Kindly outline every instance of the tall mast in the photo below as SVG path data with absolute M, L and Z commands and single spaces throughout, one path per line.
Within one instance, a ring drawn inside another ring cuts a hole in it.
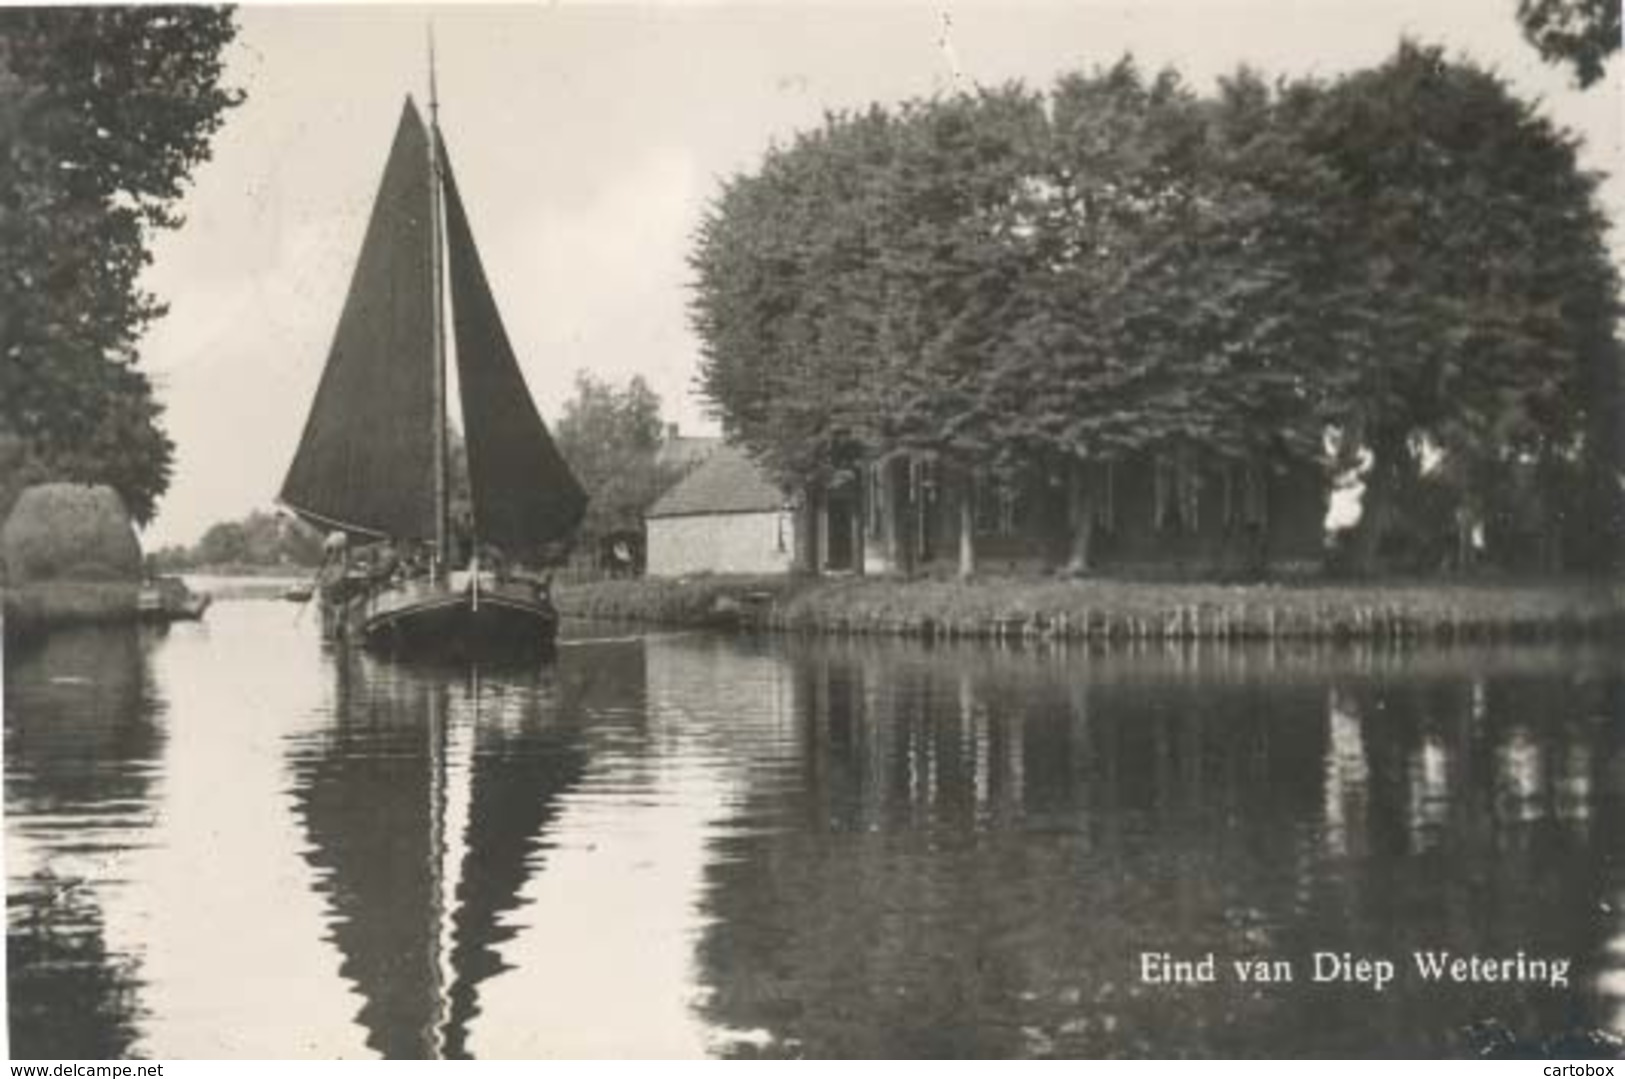
M 443 569 L 449 566 L 449 511 L 446 346 L 444 319 L 444 227 L 442 198 L 443 176 L 439 149 L 438 106 L 432 21 L 428 28 L 430 129 L 429 147 L 431 174 L 431 241 L 432 297 L 431 301 L 434 368 L 434 421 L 433 442 L 435 541 L 437 561 Z

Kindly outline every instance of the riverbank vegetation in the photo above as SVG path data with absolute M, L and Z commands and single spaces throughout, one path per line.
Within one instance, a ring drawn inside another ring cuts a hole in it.
M 1273 82 L 1245 68 L 1200 93 L 1171 70 L 1147 77 L 1128 59 L 1108 69 L 1065 75 L 1044 93 L 1016 84 L 840 114 L 768 151 L 758 168 L 728 179 L 704 221 L 695 252 L 695 324 L 703 345 L 702 388 L 732 435 L 790 489 L 847 490 L 864 469 L 902 456 L 954 476 L 964 488 L 1051 489 L 1066 502 L 1074 568 L 1089 568 L 1090 536 L 1110 501 L 1114 463 L 1200 461 L 1244 470 L 1309 468 L 1362 487 L 1358 527 L 1338 544 L 1356 571 L 1422 573 L 1477 560 L 1524 572 L 1608 568 L 1619 544 L 1621 451 L 1617 284 L 1595 177 L 1579 168 L 1576 141 L 1490 69 L 1408 41 L 1380 66 L 1334 78 Z
M 644 512 L 685 474 L 694 461 L 671 452 L 679 448 L 663 415 L 661 399 L 641 376 L 633 376 L 620 386 L 580 369 L 576 375 L 573 395 L 565 401 L 554 434 L 557 446 L 589 497 L 586 513 L 575 539 L 574 566 L 616 565 L 627 570 L 642 563 L 641 550 L 629 550 L 625 560 L 605 558 L 608 543 L 642 536 Z
M 140 585 L 133 581 L 45 581 L 21 585 L 7 585 L 0 593 L 0 616 L 7 640 L 23 640 L 41 635 L 47 630 L 79 625 L 127 623 L 137 621 Z
M 958 639 L 1186 639 L 1235 640 L 1288 638 L 1411 641 L 1506 640 L 1612 634 L 1625 631 L 1625 584 L 1601 587 L 1581 581 L 1284 585 L 1006 579 L 908 581 L 877 578 L 743 577 L 703 576 L 680 580 L 645 579 L 556 586 L 554 599 L 566 616 L 681 626 L 751 625 L 788 631 Z
M 111 487 L 61 483 L 36 485 L 19 494 L 9 515 L 0 524 L 0 584 L 20 585 L 57 580 L 109 581 L 134 581 L 141 575 L 142 561 L 140 546 L 130 518 L 119 495 Z
M 1602 0 L 1518 0 L 1517 17 L 1524 36 L 1538 51 L 1544 60 L 1570 67 L 1578 85 L 1584 89 L 1602 80 L 1608 62 L 1622 47 L 1622 14 L 1620 5 Z
M 322 563 L 323 539 L 316 530 L 288 514 L 254 510 L 241 520 L 221 522 L 211 526 L 192 547 L 170 545 L 152 552 L 147 559 L 150 568 L 160 573 L 206 572 L 230 575 L 280 574 L 290 576 L 307 575 Z
M 139 543 L 119 495 L 109 487 L 59 483 L 33 486 L 22 492 L 0 528 L 0 611 L 8 638 L 16 639 L 42 631 L 46 626 L 134 620 L 137 615 L 141 559 Z
M 805 590 L 808 582 L 786 576 L 704 575 L 681 579 L 653 577 L 555 584 L 552 591 L 555 602 L 564 616 L 674 626 L 703 626 L 736 621 L 738 613 L 745 605 L 758 606 L 763 602 L 780 603 Z
M 138 364 L 143 331 L 164 314 L 164 304 L 140 286 L 154 232 L 181 224 L 175 207 L 193 170 L 208 158 L 211 138 L 243 94 L 222 85 L 222 52 L 237 34 L 230 7 L 125 7 L 13 7 L 0 10 L 0 126 L 6 166 L 0 173 L 0 369 L 0 521 L 22 489 L 45 480 L 105 484 L 117 490 L 136 522 L 147 522 L 169 481 L 174 452 L 151 381 Z
M 42 633 L 49 628 L 88 624 L 109 624 L 197 617 L 208 604 L 208 598 L 195 596 L 178 577 L 159 577 L 144 571 L 139 542 L 120 495 L 109 486 L 59 483 L 37 485 L 22 491 L 0 530 L 0 616 L 7 639 L 18 640 Z

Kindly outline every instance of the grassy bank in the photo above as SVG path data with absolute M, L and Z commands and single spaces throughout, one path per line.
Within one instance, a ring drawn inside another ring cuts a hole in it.
M 673 625 L 749 624 L 790 631 L 910 636 L 937 639 L 1210 639 L 1514 640 L 1604 635 L 1625 631 L 1625 585 L 1582 582 L 1248 585 L 1042 580 L 928 581 L 706 577 L 677 580 L 610 581 L 556 587 L 556 602 L 566 615 Z
M 566 616 L 616 621 L 632 621 L 663 625 L 694 626 L 735 622 L 745 609 L 759 607 L 763 601 L 770 606 L 779 605 L 806 589 L 787 577 L 713 576 L 705 575 L 680 580 L 660 578 L 628 579 L 554 585 L 552 592 L 556 604 Z
M 75 625 L 129 622 L 138 618 L 139 585 L 133 582 L 111 581 L 49 581 L 0 589 L 0 606 L 3 610 L 5 635 L 14 640 L 38 635 L 50 628 Z

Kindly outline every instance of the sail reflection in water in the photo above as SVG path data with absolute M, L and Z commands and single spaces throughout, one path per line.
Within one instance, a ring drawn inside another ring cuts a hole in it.
M 341 972 L 364 1000 L 355 1018 L 367 1031 L 367 1045 L 388 1057 L 466 1057 L 470 1021 L 478 1012 L 478 986 L 504 968 L 497 950 L 515 931 L 503 918 L 518 905 L 521 886 L 543 863 L 542 836 L 565 794 L 580 781 L 586 761 L 574 706 L 561 707 L 559 686 L 549 669 L 488 674 L 478 668 L 422 672 L 350 654 L 339 661 L 335 725 L 297 741 L 290 752 L 296 808 L 311 842 L 305 857 L 316 870 L 330 909 L 332 940 L 345 958 Z
M 1605 1050 L 1625 1032 L 1625 872 L 1617 842 L 1625 799 L 1624 678 L 1613 655 L 1533 650 L 1391 655 L 1244 650 L 1026 653 L 680 636 L 565 642 L 554 667 L 403 666 L 347 652 L 321 653 L 283 606 L 223 602 L 208 624 L 153 637 L 88 630 L 7 659 L 6 781 L 11 1030 L 18 1053 L 180 1056 L 899 1055 L 1353 1055 Z M 1409 967 L 1412 950 L 1572 959 L 1570 984 L 1426 985 Z M 1388 988 L 1309 982 L 1314 951 L 1392 958 L 1401 970 Z M 1169 987 L 1140 980 L 1141 952 L 1220 960 L 1217 984 Z M 1240 984 L 1223 965 L 1247 956 L 1293 961 L 1293 985 Z

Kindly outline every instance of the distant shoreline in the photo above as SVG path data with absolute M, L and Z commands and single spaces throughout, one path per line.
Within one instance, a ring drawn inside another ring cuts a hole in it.
M 271 578 L 283 580 L 309 580 L 317 574 L 319 568 L 288 564 L 277 564 L 271 565 L 240 563 L 223 563 L 181 568 L 159 568 L 160 574 L 185 577 L 224 578 Z
M 877 578 L 695 577 L 677 580 L 615 580 L 554 586 L 554 600 L 565 616 L 665 625 L 746 628 L 839 635 L 981 640 L 1351 640 L 1407 642 L 1509 641 L 1592 638 L 1625 634 L 1625 581 L 1335 583 L 1235 585 L 1087 580 L 988 579 L 969 582 Z

